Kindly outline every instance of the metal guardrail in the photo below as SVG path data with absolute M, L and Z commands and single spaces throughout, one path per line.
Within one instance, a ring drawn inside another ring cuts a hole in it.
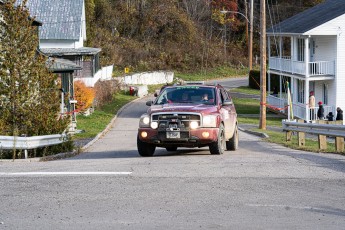
M 305 146 L 305 133 L 313 134 L 318 136 L 319 148 L 320 150 L 327 149 L 327 136 L 331 137 L 335 137 L 335 147 L 337 152 L 343 152 L 344 150 L 345 127 L 342 122 L 334 121 L 317 121 L 320 123 L 308 123 L 292 121 L 282 120 L 283 131 L 287 131 L 286 136 L 286 141 L 291 141 L 292 136 L 292 132 L 298 132 L 298 142 L 299 146 Z
M 345 126 L 343 125 L 322 124 L 310 123 L 302 123 L 287 121 L 283 121 L 282 123 L 284 131 L 288 131 L 303 132 L 318 135 L 323 135 L 337 137 L 344 137 L 345 139 Z
M 27 150 L 32 149 L 48 146 L 60 144 L 66 141 L 67 134 L 55 134 L 54 135 L 50 135 L 36 136 L 29 137 L 9 136 L 0 136 L 0 149 L 10 150 L 15 149 L 25 150 L 25 159 L 29 158 L 28 157 L 27 154 Z

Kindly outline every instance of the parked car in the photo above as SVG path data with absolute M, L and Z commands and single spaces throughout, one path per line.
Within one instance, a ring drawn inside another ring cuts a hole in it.
M 203 147 L 208 146 L 211 154 L 223 154 L 225 150 L 236 150 L 238 147 L 238 124 L 235 106 L 228 92 L 220 85 L 211 85 L 189 84 L 187 85 L 167 86 L 162 89 L 154 101 L 148 101 L 145 105 L 150 106 L 145 114 L 143 114 L 140 118 L 137 140 L 137 146 L 139 154 L 144 157 L 153 156 L 155 151 L 156 147 L 162 147 L 169 151 L 176 151 L 178 147 Z

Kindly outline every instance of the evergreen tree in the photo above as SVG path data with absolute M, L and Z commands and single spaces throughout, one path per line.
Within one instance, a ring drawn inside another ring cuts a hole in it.
M 44 135 L 62 133 L 67 127 L 69 120 L 58 120 L 59 107 L 60 103 L 59 90 L 56 81 L 56 76 L 49 72 L 46 66 L 46 58 L 38 52 L 38 27 L 32 26 L 33 20 L 30 16 L 28 10 L 25 6 L 26 0 L 21 5 L 15 6 L 15 0 L 9 0 L 4 5 L 0 5 L 0 9 L 2 17 L 0 21 L 0 38 L 1 42 L 0 61 L 0 135 L 11 135 L 9 136 L 26 135 L 30 136 L 37 135 Z

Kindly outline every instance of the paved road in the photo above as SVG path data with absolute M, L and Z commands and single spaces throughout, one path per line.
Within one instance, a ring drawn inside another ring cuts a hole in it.
M 218 156 L 210 155 L 207 148 L 195 149 L 182 149 L 175 152 L 167 152 L 163 149 L 158 149 L 154 158 L 143 158 L 138 156 L 136 148 L 136 136 L 139 115 L 146 109 L 145 100 L 139 100 L 130 105 L 121 113 L 110 131 L 82 154 L 73 158 L 49 162 L 0 162 L 0 229 L 229 229 L 345 229 L 345 157 L 340 155 L 311 153 L 287 149 L 277 145 L 264 142 L 257 137 L 244 133 L 240 133 L 240 150 Z

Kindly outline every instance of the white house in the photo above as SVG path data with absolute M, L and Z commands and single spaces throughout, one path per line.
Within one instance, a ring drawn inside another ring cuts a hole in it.
M 65 98 L 61 102 L 61 112 L 71 114 L 72 124 L 70 131 L 73 131 L 76 125 L 76 114 L 75 105 L 77 102 L 74 97 L 74 80 L 82 80 L 88 87 L 93 87 L 98 80 L 111 78 L 112 74 L 112 66 L 101 69 L 99 57 L 101 50 L 100 48 L 84 47 L 84 43 L 86 40 L 86 27 L 85 4 L 85 0 L 60 0 L 56 1 L 46 0 L 28 0 L 26 5 L 29 10 L 31 15 L 43 23 L 39 30 L 39 51 L 49 57 L 47 64 L 48 68 L 53 72 L 61 76 L 62 86 L 62 98 Z M 23 3 L 23 0 L 17 0 L 17 4 Z
M 28 0 L 26 4 L 32 16 L 34 16 L 44 24 L 40 29 L 40 43 L 39 47 L 40 51 L 50 57 L 67 59 L 73 62 L 83 69 L 74 71 L 74 78 L 85 82 L 87 86 L 93 87 L 96 82 L 100 79 L 110 79 L 112 72 L 112 68 L 110 72 L 108 68 L 102 69 L 100 65 L 99 55 L 101 51 L 101 48 L 84 47 L 84 43 L 86 40 L 86 28 L 85 5 L 85 0 L 61 0 L 57 1 L 45 0 Z M 24 0 L 17 0 L 17 3 L 21 3 Z
M 345 0 L 328 0 L 323 3 L 318 5 L 292 17 L 274 26 L 267 31 L 269 63 L 268 68 L 268 90 L 272 90 L 273 82 L 279 82 L 276 85 L 280 91 L 278 96 L 269 95 L 267 98 L 267 103 L 272 106 L 279 108 L 283 108 L 287 105 L 286 92 L 286 82 L 289 82 L 292 98 L 292 106 L 294 116 L 308 121 L 316 119 L 318 107 L 309 108 L 309 95 L 310 91 L 314 91 L 316 102 L 316 107 L 319 100 L 324 104 L 325 112 L 325 116 L 330 112 L 336 115 L 336 108 L 340 107 L 345 110 Z

